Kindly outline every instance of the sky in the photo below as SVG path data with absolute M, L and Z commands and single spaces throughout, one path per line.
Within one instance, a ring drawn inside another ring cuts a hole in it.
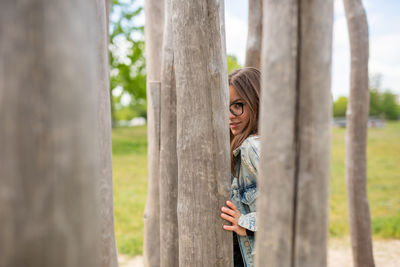
M 382 77 L 382 89 L 389 89 L 400 96 L 400 0 L 365 0 L 363 1 L 369 23 L 370 45 L 370 53 L 369 70 L 370 74 L 380 74 Z M 340 96 L 348 96 L 349 92 L 350 60 L 350 51 L 347 27 L 343 4 L 343 0 L 334 0 L 334 20 L 333 41 L 332 64 L 332 83 L 331 90 L 335 100 Z M 248 6 L 248 0 L 225 0 L 226 41 L 227 45 L 227 53 L 235 55 L 238 59 L 239 63 L 244 63 L 247 34 Z
M 369 24 L 370 44 L 370 50 L 369 71 L 371 75 L 380 74 L 382 78 L 381 85 L 383 90 L 388 89 L 400 96 L 400 0 L 362 0 L 365 7 Z M 343 4 L 343 0 L 334 0 L 334 17 L 333 40 L 332 63 L 332 83 L 331 90 L 335 101 L 340 96 L 348 96 L 349 92 L 350 62 L 350 51 L 347 27 Z M 240 64 L 244 65 L 245 51 L 247 36 L 248 0 L 225 0 L 225 16 L 227 53 L 236 56 Z M 138 25 L 144 25 L 144 11 L 138 18 Z M 143 0 L 136 0 L 134 5 L 143 6 Z

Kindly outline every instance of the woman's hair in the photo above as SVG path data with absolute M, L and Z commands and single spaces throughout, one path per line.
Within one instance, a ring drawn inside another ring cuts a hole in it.
M 230 143 L 231 165 L 231 170 L 234 175 L 235 173 L 235 169 L 234 165 L 236 160 L 233 154 L 233 151 L 240 146 L 247 137 L 254 134 L 258 134 L 259 103 L 260 94 L 260 90 L 261 76 L 260 71 L 255 68 L 249 67 L 238 69 L 233 71 L 229 74 L 228 79 L 229 86 L 233 86 L 236 90 L 239 95 L 244 101 L 248 108 L 250 113 L 249 120 L 248 124 L 244 128 L 243 132 L 235 136 L 230 131 Z

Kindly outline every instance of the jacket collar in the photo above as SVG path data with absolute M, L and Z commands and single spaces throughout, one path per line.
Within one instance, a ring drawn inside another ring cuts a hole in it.
M 243 147 L 243 143 L 248 139 L 250 140 L 251 139 L 256 139 L 260 137 L 257 135 L 250 135 L 250 136 L 246 138 L 243 142 L 241 146 L 240 146 L 234 150 L 233 149 L 233 154 L 235 157 L 239 155 L 237 154 L 239 154 L 242 147 Z

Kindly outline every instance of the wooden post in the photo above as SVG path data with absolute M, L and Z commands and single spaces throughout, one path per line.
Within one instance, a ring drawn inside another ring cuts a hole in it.
M 96 149 L 96 133 L 97 77 L 96 72 L 97 54 L 93 28 L 96 24 L 94 2 L 75 0 L 67 1 L 61 0 L 45 1 L 41 0 L 23 1 L 0 1 L 0 190 L 0 266 L 49 267 L 77 266 L 98 267 L 98 237 L 100 220 L 96 191 L 99 164 Z
M 145 5 L 145 30 L 147 85 L 147 108 L 148 138 L 148 193 L 145 211 L 144 242 L 144 256 L 145 266 L 155 267 L 160 266 L 160 214 L 159 181 L 159 145 L 160 141 L 159 130 L 160 123 L 159 119 L 160 111 L 160 86 L 162 42 L 163 35 L 164 13 L 164 1 L 158 0 L 146 0 Z
M 224 42 L 223 22 L 221 16 L 223 9 L 223 0 L 217 0 L 188 2 L 184 0 L 172 0 L 172 6 L 174 13 L 172 20 L 177 101 L 177 132 L 178 184 L 178 201 L 177 212 L 179 228 L 179 266 L 232 266 L 233 261 L 232 248 L 232 234 L 222 229 L 223 221 L 220 217 L 220 209 L 230 197 L 228 105 L 228 91 Z
M 178 184 L 178 165 L 176 151 L 176 92 L 174 72 L 174 63 L 173 36 L 171 20 L 172 17 L 171 0 L 166 0 L 164 33 L 162 58 L 161 85 L 160 114 L 160 189 L 160 219 L 162 222 L 160 225 L 160 249 L 161 267 L 179 266 L 179 254 L 177 206 Z
M 100 263 L 99 267 L 114 267 L 118 266 L 116 243 L 115 244 L 113 197 L 112 164 L 112 148 L 111 131 L 110 88 L 109 73 L 108 48 L 109 41 L 108 36 L 108 14 L 107 1 L 101 0 L 95 0 L 96 8 L 96 35 L 97 57 L 98 64 L 95 65 L 98 75 L 96 80 L 97 84 L 96 89 L 98 102 L 96 106 L 97 110 L 97 129 L 96 133 L 97 141 L 97 154 L 99 163 L 98 174 L 97 195 L 100 206 L 100 214 L 101 218 L 100 223 L 101 230 L 100 241 Z
M 261 54 L 262 34 L 262 24 L 263 20 L 262 1 L 264 0 L 249 0 L 248 21 L 248 31 L 246 52 L 246 56 L 245 67 L 254 67 L 260 69 Z
M 319 0 L 295 0 L 277 1 L 267 0 L 263 2 L 264 7 L 262 67 L 261 132 L 261 151 L 257 222 L 259 226 L 256 241 L 256 266 L 326 266 L 328 219 L 328 205 L 330 142 L 330 124 L 331 112 L 330 83 L 332 33 L 333 1 Z
M 371 223 L 367 191 L 366 149 L 367 145 L 367 128 L 369 108 L 368 64 L 369 53 L 368 24 L 366 14 L 361 0 L 344 0 L 345 10 L 347 21 L 350 40 L 351 54 L 351 75 L 349 103 L 347 113 L 346 146 L 346 175 L 349 216 L 351 238 L 354 267 L 370 267 L 375 266 L 373 256 L 371 230 Z

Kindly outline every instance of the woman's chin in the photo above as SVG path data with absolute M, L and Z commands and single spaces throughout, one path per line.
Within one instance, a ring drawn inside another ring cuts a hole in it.
M 232 134 L 235 136 L 241 133 L 240 132 L 238 129 L 237 129 L 231 129 Z

